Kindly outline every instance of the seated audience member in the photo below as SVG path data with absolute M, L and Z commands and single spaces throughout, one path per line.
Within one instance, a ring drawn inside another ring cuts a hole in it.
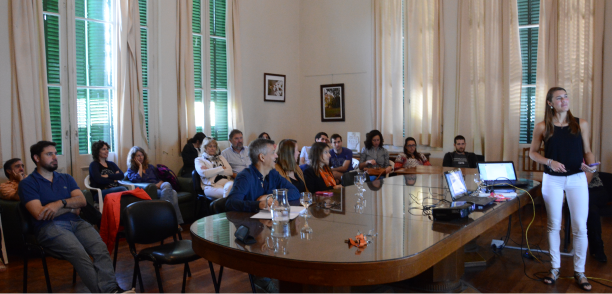
M 93 161 L 89 164 L 90 186 L 101 189 L 103 198 L 110 193 L 127 191 L 127 188 L 119 185 L 118 181 L 124 179 L 124 174 L 118 166 L 113 161 L 107 161 L 110 146 L 105 142 L 100 140 L 92 145 L 92 153 Z
M 387 150 L 383 147 L 384 141 L 381 133 L 377 130 L 373 130 L 366 134 L 366 139 L 364 143 L 364 148 L 362 148 L 360 155 L 359 164 L 359 168 L 367 171 L 368 168 L 377 168 L 375 167 L 385 168 L 386 173 L 391 173 L 393 169 L 389 162 L 389 154 Z
M 37 164 L 37 169 L 28 177 L 21 181 L 19 188 L 19 195 L 28 212 L 32 215 L 37 239 L 40 245 L 56 253 L 71 263 L 78 274 L 90 292 L 95 293 L 103 293 L 124 292 L 117 283 L 111 259 L 106 246 L 99 234 L 90 224 L 79 217 L 80 209 L 86 205 L 85 197 L 74 180 L 70 175 L 54 172 L 58 168 L 56 144 L 48 141 L 40 141 L 30 147 L 31 158 Z
M 128 180 L 134 183 L 150 183 L 155 184 L 158 190 L 157 192 L 159 199 L 168 201 L 173 204 L 177 217 L 177 221 L 179 225 L 183 223 L 183 219 L 179 207 L 177 193 L 172 187 L 170 183 L 159 180 L 158 170 L 154 164 L 149 163 L 147 154 L 141 147 L 135 146 L 130 149 L 127 158 L 127 163 L 128 169 L 126 172 L 126 176 Z
M 309 156 L 311 146 L 307 146 L 305 145 L 302 149 L 300 154 L 299 163 L 301 165 L 305 164 L 310 165 L 311 163 Z M 315 142 L 320 142 L 328 144 L 329 143 L 328 134 L 324 132 L 320 132 L 316 134 L 315 138 Z
M 25 167 L 21 159 L 17 158 L 7 160 L 3 166 L 4 172 L 8 180 L 7 182 L 0 184 L 0 199 L 12 201 L 19 201 L 18 188 L 19 182 L 26 178 L 27 176 L 24 170 Z
M 454 138 L 455 151 L 446 153 L 443 160 L 443 166 L 446 167 L 472 168 L 477 168 L 477 163 L 478 161 L 475 153 L 465 152 L 466 145 L 464 136 L 459 135 Z
M 278 173 L 293 184 L 297 188 L 299 192 L 309 192 L 305 184 L 304 176 L 296 161 L 299 155 L 299 152 L 297 146 L 297 141 L 290 139 L 284 139 L 278 144 L 277 151 L 277 157 L 275 168 Z
M 311 163 L 304 171 L 304 176 L 306 181 L 306 185 L 309 191 L 313 193 L 320 191 L 341 188 L 342 186 L 337 183 L 333 175 L 332 171 L 328 165 L 330 158 L 329 147 L 326 143 L 316 142 L 310 147 L 310 155 Z
M 210 137 L 205 139 L 203 143 L 204 153 L 199 157 L 195 159 L 195 167 L 198 173 L 201 177 L 201 186 L 207 196 L 218 198 L 223 198 L 227 197 L 233 186 L 232 173 L 231 167 L 222 154 L 220 156 L 217 141 Z
M 194 135 L 194 138 L 189 139 L 187 143 L 184 147 L 181 153 L 183 164 L 182 171 L 179 177 L 191 177 L 192 173 L 195 169 L 194 163 L 196 158 L 198 158 L 204 151 L 200 149 L 203 141 L 206 137 L 205 133 L 199 132 Z
M 249 151 L 249 156 L 252 163 L 249 167 L 238 174 L 234 181 L 234 185 L 226 201 L 226 211 L 233 211 L 256 212 L 267 207 L 272 204 L 272 200 L 266 197 L 272 193 L 274 189 L 279 189 L 283 188 L 288 190 L 288 201 L 298 200 L 300 196 L 298 189 L 275 170 L 275 161 L 277 156 L 274 150 L 274 141 L 263 139 L 256 139 L 251 144 Z
M 343 174 L 349 171 L 353 170 L 352 160 L 353 154 L 351 150 L 342 146 L 342 137 L 338 134 L 332 134 L 331 139 L 332 148 L 330 151 L 330 158 L 329 165 L 335 178 L 337 182 L 340 182 Z
M 260 133 L 262 134 L 259 134 L 258 138 L 261 138 L 271 140 L 271 139 L 268 133 L 264 132 Z
M 396 158 L 395 163 L 395 168 L 410 168 L 415 167 L 419 165 L 424 165 L 429 166 L 431 165 L 427 159 L 426 156 L 418 152 L 417 152 L 416 148 L 417 144 L 415 139 L 411 137 L 405 138 L 404 152 L 399 154 Z
M 229 137 L 230 142 L 231 146 L 223 150 L 220 154 L 227 160 L 231 167 L 233 172 L 232 177 L 236 178 L 238 173 L 245 169 L 251 164 L 251 160 L 249 156 L 249 148 L 243 146 L 243 133 L 239 130 L 235 129 L 230 132 Z
M 600 213 L 600 209 L 605 208 L 608 202 L 612 201 L 612 194 L 607 190 L 610 188 L 605 186 L 602 180 L 610 180 L 609 177 L 604 178 L 603 174 L 597 172 L 591 175 L 587 172 L 587 181 L 590 179 L 588 187 L 589 195 L 589 206 L 587 222 L 587 233 L 589 254 L 596 260 L 600 262 L 607 262 L 607 257 L 604 251 L 604 244 L 602 238 L 602 226 Z

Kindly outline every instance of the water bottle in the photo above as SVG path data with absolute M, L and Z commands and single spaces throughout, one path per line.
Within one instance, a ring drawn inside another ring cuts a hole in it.
M 291 219 L 289 218 L 290 212 L 290 207 L 287 193 L 287 189 L 273 189 L 273 203 L 271 207 L 272 219 L 273 223 L 282 222 L 287 222 Z

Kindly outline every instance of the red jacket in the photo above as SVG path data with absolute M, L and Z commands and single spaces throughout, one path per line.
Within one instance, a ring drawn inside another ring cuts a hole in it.
M 132 190 L 107 194 L 104 199 L 104 204 L 101 224 L 100 229 L 100 234 L 102 239 L 107 246 L 109 254 L 113 252 L 116 236 L 120 226 L 120 200 L 123 195 L 131 195 L 144 200 L 151 200 L 150 196 L 141 188 L 137 188 Z

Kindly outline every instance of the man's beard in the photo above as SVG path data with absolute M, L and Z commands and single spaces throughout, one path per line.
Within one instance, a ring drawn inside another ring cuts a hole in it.
M 50 172 L 52 172 L 58 169 L 58 165 L 56 162 L 55 164 L 51 163 L 47 165 L 42 165 L 41 167 L 46 170 Z

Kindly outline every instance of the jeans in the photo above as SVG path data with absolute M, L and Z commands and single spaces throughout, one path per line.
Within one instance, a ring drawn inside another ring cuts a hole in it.
M 103 189 L 102 192 L 102 198 L 104 199 L 106 195 L 111 193 L 127 191 L 128 189 L 124 186 L 119 186 L 110 188 L 106 189 Z
M 178 198 L 177 193 L 172 187 L 170 183 L 166 182 L 164 182 L 158 190 L 157 192 L 160 200 L 165 200 L 171 203 L 174 207 L 176 213 L 177 219 L 177 221 L 179 225 L 184 223 L 183 220 L 178 203 Z
M 77 221 L 52 221 L 40 228 L 37 235 L 37 239 L 40 245 L 58 254 L 72 264 L 86 286 L 93 293 L 109 293 L 119 288 L 116 279 L 111 259 L 109 253 L 105 244 L 98 233 L 90 224 L 82 220 Z M 90 255 L 94 258 L 92 262 Z
M 547 212 L 548 222 L 548 227 L 549 249 L 552 261 L 552 268 L 560 268 L 561 264 L 560 257 L 560 232 L 562 217 L 563 196 L 565 191 L 567 201 L 571 217 L 571 224 L 573 236 L 573 246 L 575 251 L 574 258 L 574 272 L 584 272 L 588 242 L 587 235 L 587 228 L 586 224 L 589 211 L 589 201 L 588 186 L 585 173 L 581 172 L 570 176 L 555 176 L 544 174 L 542 184 L 542 193 Z

